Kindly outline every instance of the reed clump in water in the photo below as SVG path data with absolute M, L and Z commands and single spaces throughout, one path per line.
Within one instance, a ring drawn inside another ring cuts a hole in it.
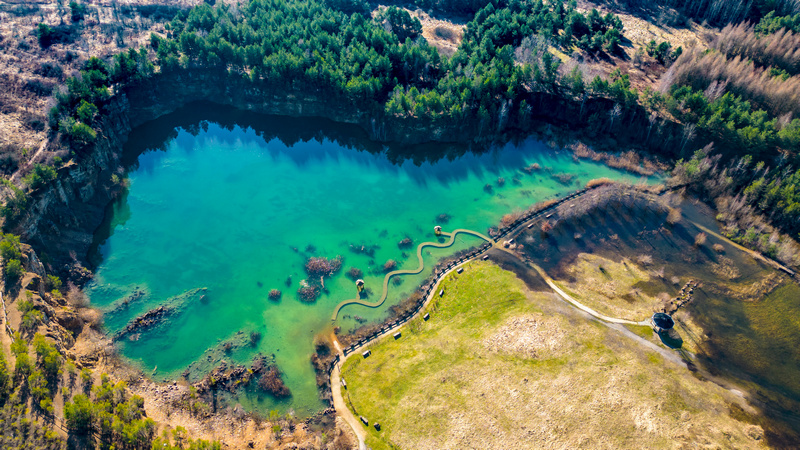
M 337 272 L 341 269 L 343 260 L 342 256 L 337 256 L 334 258 L 330 259 L 323 257 L 312 257 L 308 259 L 305 265 L 305 269 L 308 275 L 313 278 L 330 276 Z
M 353 281 L 355 281 L 363 277 L 363 271 L 360 269 L 353 267 L 352 267 L 346 272 L 346 276 Z

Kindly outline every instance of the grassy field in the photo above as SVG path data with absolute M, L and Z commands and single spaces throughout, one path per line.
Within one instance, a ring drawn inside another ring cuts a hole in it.
M 740 398 L 717 385 L 694 378 L 686 368 L 667 362 L 657 353 L 644 349 L 635 340 L 586 317 L 549 293 L 528 291 L 515 275 L 487 262 L 469 264 L 463 274 L 451 274 L 443 283 L 445 295 L 429 307 L 430 321 L 417 320 L 403 329 L 400 340 L 385 339 L 371 346 L 372 355 L 364 360 L 359 354 L 349 359 L 342 370 L 349 389 L 343 392 L 355 414 L 370 420 L 368 444 L 372 449 L 523 448 L 672 448 L 689 447 L 758 448 L 764 443 L 762 428 L 735 420 L 730 416 L 731 404 L 749 409 Z M 372 425 L 377 421 L 382 425 L 379 432 Z

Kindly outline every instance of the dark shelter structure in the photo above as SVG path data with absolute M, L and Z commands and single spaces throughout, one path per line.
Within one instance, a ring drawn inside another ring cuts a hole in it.
M 655 331 L 658 333 L 662 333 L 667 332 L 674 327 L 674 321 L 670 315 L 660 312 L 656 312 L 652 317 L 654 325 Z

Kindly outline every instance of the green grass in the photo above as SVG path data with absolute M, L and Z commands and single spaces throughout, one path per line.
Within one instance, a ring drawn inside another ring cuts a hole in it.
M 520 281 L 511 273 L 489 263 L 471 263 L 462 275 L 452 274 L 441 283 L 446 295 L 429 304 L 430 320 L 426 322 L 420 316 L 402 330 L 402 336 L 399 340 L 385 339 L 371 347 L 372 355 L 366 359 L 355 357 L 349 359 L 343 369 L 343 375 L 347 381 L 355 414 L 367 417 L 371 424 L 376 421 L 380 422 L 384 431 L 378 432 L 370 425 L 368 445 L 374 449 L 393 448 L 388 436 L 394 425 L 409 419 L 414 420 L 415 411 L 400 411 L 396 408 L 398 400 L 410 396 L 417 396 L 423 390 L 432 389 L 450 398 L 449 408 L 465 407 L 465 400 L 457 379 L 459 374 L 450 370 L 458 362 L 459 370 L 477 370 L 484 360 L 470 344 L 481 338 L 488 329 L 493 329 L 511 314 L 540 311 L 535 304 L 527 300 Z M 423 431 L 433 434 L 441 433 L 446 422 L 429 417 Z M 437 386 L 421 386 L 419 381 L 441 375 L 454 377 L 453 382 L 444 381 Z M 537 365 L 562 365 L 564 361 L 545 362 Z M 509 357 L 507 363 L 518 364 Z
M 652 341 L 654 340 L 654 333 L 653 329 L 649 326 L 637 325 L 633 325 L 625 324 L 625 328 L 637 335 L 645 339 Z
M 589 320 L 548 293 L 528 292 L 518 278 L 490 263 L 477 262 L 469 264 L 462 275 L 450 274 L 442 283 L 446 295 L 429 305 L 430 321 L 419 318 L 400 330 L 403 336 L 397 340 L 388 337 L 370 346 L 372 355 L 365 359 L 356 354 L 345 363 L 342 372 L 349 388 L 342 393 L 356 416 L 364 416 L 370 421 L 366 442 L 371 449 L 530 448 L 536 443 L 559 448 L 666 448 L 675 444 L 669 430 L 689 426 L 682 417 L 688 412 L 693 430 L 685 433 L 685 443 L 702 440 L 743 447 L 753 444 L 743 432 L 744 425 L 729 416 L 726 405 L 739 400 L 719 386 L 698 381 L 684 367 L 672 365 L 649 349 L 594 320 Z M 500 351 L 489 351 L 486 343 L 500 336 L 526 336 L 525 351 L 535 347 L 539 353 L 531 357 L 503 346 Z M 632 331 L 644 336 L 644 330 L 633 326 Z M 551 348 L 536 345 L 555 341 Z M 381 423 L 381 432 L 374 429 L 374 422 Z

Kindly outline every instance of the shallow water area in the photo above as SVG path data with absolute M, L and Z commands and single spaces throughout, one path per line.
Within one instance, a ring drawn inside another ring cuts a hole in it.
M 105 325 L 110 335 L 120 331 L 134 318 L 165 303 L 177 308 L 161 325 L 127 336 L 118 342 L 122 354 L 156 379 L 177 379 L 188 369 L 188 381 L 195 381 L 222 361 L 248 365 L 255 354 L 273 355 L 293 396 L 282 402 L 250 389 L 233 399 L 250 411 L 291 410 L 303 418 L 325 407 L 319 398 L 310 359 L 315 335 L 332 329 L 331 312 L 340 301 L 356 297 L 354 282 L 344 274 L 352 267 L 360 269 L 373 302 L 380 297 L 386 261 L 395 260 L 399 269 L 417 268 L 416 245 L 434 240 L 433 227 L 440 224 L 446 232 L 462 227 L 484 233 L 507 213 L 524 210 L 534 203 L 576 190 L 595 177 L 635 182 L 639 178 L 592 162 L 574 161 L 570 152 L 555 152 L 532 139 L 482 152 L 450 152 L 451 158 L 403 160 L 397 152 L 377 147 L 349 128 L 329 123 L 317 130 L 318 121 L 250 116 L 249 121 L 265 123 L 252 127 L 204 122 L 168 133 L 161 142 L 152 142 L 157 133 L 133 132 L 127 151 L 135 158 L 128 172 L 129 188 L 109 209 L 107 223 L 97 231 L 96 277 L 86 290 L 93 305 L 105 310 Z M 387 309 L 415 290 L 437 260 L 482 242 L 474 237 L 459 237 L 450 249 L 424 249 L 425 269 L 421 274 L 397 277 L 383 306 L 373 309 L 355 305 L 343 309 L 336 324 L 346 331 L 386 316 Z M 325 291 L 313 304 L 298 300 L 297 290 L 307 277 L 303 267 L 309 256 L 343 257 L 342 269 L 324 281 Z M 283 291 L 279 301 L 268 300 L 271 288 Z M 414 244 L 402 248 L 397 244 L 409 237 Z M 303 127 L 312 127 L 305 135 L 296 132 Z

